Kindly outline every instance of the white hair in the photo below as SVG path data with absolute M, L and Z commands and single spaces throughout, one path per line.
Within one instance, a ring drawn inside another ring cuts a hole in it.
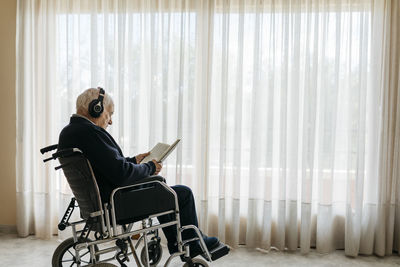
M 98 98 L 99 96 L 99 89 L 97 88 L 89 88 L 79 95 L 76 101 L 76 109 L 77 113 L 83 114 L 85 115 L 89 115 L 88 109 L 89 107 L 90 102 Z M 113 101 L 111 97 L 110 97 L 106 92 L 103 101 L 103 106 L 104 108 L 108 107 L 113 104 Z

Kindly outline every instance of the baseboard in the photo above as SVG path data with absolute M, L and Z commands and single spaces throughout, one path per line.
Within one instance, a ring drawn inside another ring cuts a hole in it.
M 5 234 L 16 234 L 17 232 L 16 225 L 1 225 L 0 223 L 0 233 Z

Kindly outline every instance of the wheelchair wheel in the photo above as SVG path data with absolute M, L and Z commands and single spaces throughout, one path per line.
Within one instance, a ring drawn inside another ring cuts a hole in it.
M 52 266 L 54 267 L 71 266 L 77 266 L 77 261 L 75 257 L 75 250 L 74 245 L 77 243 L 75 243 L 73 238 L 72 237 L 65 240 L 58 246 L 53 254 L 52 261 Z M 89 249 L 88 248 L 80 251 L 80 257 L 81 263 L 85 264 L 90 264 L 92 260 Z M 94 248 L 97 253 L 98 249 L 99 248 L 95 244 Z M 96 256 L 96 260 L 99 260 L 99 256 Z M 87 241 L 92 241 L 88 239 L 87 239 Z
M 157 266 L 157 265 L 160 261 L 162 257 L 162 248 L 160 244 L 157 240 L 151 240 L 148 244 L 149 259 L 149 263 L 151 267 Z M 146 266 L 146 252 L 144 247 L 143 246 L 141 253 L 141 260 L 142 264 Z
M 198 258 L 194 258 L 192 259 L 193 265 L 195 267 L 207 267 L 209 266 L 206 261 L 203 260 Z M 189 263 L 186 262 L 183 266 L 184 267 L 188 267 L 190 266 Z
M 89 265 L 92 267 L 116 267 L 118 266 L 110 263 L 97 263 L 93 265 Z

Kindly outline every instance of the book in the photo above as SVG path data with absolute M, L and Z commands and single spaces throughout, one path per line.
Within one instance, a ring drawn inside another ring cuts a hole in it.
M 149 155 L 144 158 L 141 162 L 142 163 L 146 163 L 153 160 L 154 159 L 158 162 L 163 162 L 168 156 L 175 148 L 180 141 L 181 139 L 178 138 L 174 143 L 170 145 L 163 143 L 157 143 L 151 150 Z

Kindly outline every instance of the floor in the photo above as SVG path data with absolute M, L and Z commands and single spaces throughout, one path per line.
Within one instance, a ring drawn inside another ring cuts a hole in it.
M 223 266 L 238 267 L 249 266 L 253 267 L 270 266 L 303 266 L 307 267 L 318 266 L 333 266 L 331 267 L 346 266 L 352 267 L 361 266 L 400 266 L 400 256 L 392 256 L 383 258 L 379 258 L 374 256 L 360 256 L 356 258 L 346 257 L 342 251 L 338 251 L 328 254 L 320 254 L 313 251 L 307 255 L 303 255 L 298 252 L 291 253 L 272 250 L 268 252 L 243 248 L 231 250 L 230 254 L 209 265 L 214 267 Z M 44 241 L 31 236 L 24 238 L 19 238 L 14 234 L 10 234 L 0 233 L 0 266 L 5 267 L 11 266 L 15 267 L 20 266 L 50 266 L 53 252 L 60 242 L 59 240 Z M 173 267 L 184 266 L 178 259 L 174 259 L 169 266 Z M 165 249 L 161 263 L 164 264 L 168 256 Z M 127 266 L 136 266 L 132 260 Z

